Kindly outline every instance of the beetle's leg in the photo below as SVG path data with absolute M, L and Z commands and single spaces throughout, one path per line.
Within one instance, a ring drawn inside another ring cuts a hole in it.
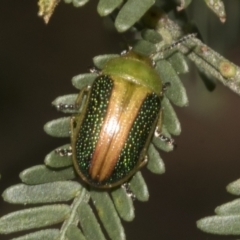
M 163 113 L 162 108 L 159 112 L 158 120 L 155 131 L 154 133 L 155 137 L 160 138 L 161 141 L 166 142 L 169 144 L 174 146 L 175 147 L 176 147 L 176 143 L 175 145 L 174 140 L 175 139 L 167 137 L 163 134 L 161 133 L 162 129 Z
M 162 126 L 163 116 L 163 112 L 161 108 L 158 115 L 158 119 L 155 131 L 154 133 L 155 137 L 159 137 L 161 134 Z
M 162 90 L 163 94 L 171 85 L 171 83 L 170 82 L 165 82 L 163 85 Z
M 136 198 L 135 194 L 131 191 L 130 187 L 130 183 L 128 182 L 126 182 L 120 186 L 124 189 L 125 189 L 125 190 L 127 194 L 133 201 L 137 199 Z
M 138 171 L 140 169 L 147 164 L 148 160 L 148 156 L 146 155 L 139 165 L 138 167 Z
M 56 106 L 57 110 L 61 111 L 68 110 L 78 110 L 81 106 L 81 104 L 83 100 L 85 94 L 89 91 L 90 87 L 91 86 L 86 86 L 82 89 L 81 89 L 80 93 L 79 93 L 77 98 L 75 102 L 75 103 L 68 104 L 64 103 L 60 103 L 57 105 Z
M 80 92 L 75 102 L 75 109 L 79 109 L 81 106 L 81 104 L 83 100 L 85 95 L 89 93 L 89 91 L 91 88 L 91 86 L 87 86 L 83 88 Z
M 94 73 L 99 74 L 100 72 L 100 71 L 97 67 L 93 66 L 94 67 L 89 67 L 89 69 L 90 73 Z
M 130 51 L 131 51 L 133 47 L 128 45 L 128 49 L 124 50 L 120 53 L 121 56 L 125 55 Z
M 161 141 L 166 142 L 169 144 L 174 146 L 175 147 L 176 147 L 176 143 L 175 145 L 174 140 L 173 138 L 166 137 L 166 136 L 162 134 L 161 133 L 159 137 Z
M 73 135 L 75 131 L 73 130 L 75 129 L 77 124 L 77 120 L 79 117 L 79 115 L 74 115 L 76 116 L 71 117 L 70 122 L 70 131 L 71 139 L 75 138 L 74 137 Z
M 75 104 L 70 104 L 58 103 L 60 104 L 56 105 L 57 110 L 59 111 L 70 110 L 74 110 L 75 108 Z
M 71 156 L 72 154 L 72 148 L 70 147 L 68 148 L 60 148 L 55 150 L 55 153 L 59 155 L 60 156 Z

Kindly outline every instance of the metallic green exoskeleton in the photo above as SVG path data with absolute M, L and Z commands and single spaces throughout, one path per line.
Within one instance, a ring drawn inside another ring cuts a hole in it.
M 152 65 L 151 58 L 141 56 L 131 51 L 128 53 L 110 60 L 106 64 L 103 69 L 90 88 L 86 88 L 80 91 L 76 104 L 79 105 L 84 95 L 86 98 L 81 114 L 76 114 L 72 117 L 71 124 L 71 139 L 72 153 L 74 165 L 77 172 L 84 181 L 93 186 L 100 188 L 110 188 L 121 184 L 128 180 L 133 174 L 147 162 L 146 152 L 153 135 L 156 129 L 161 127 L 161 121 L 160 117 L 161 107 L 161 102 L 162 82 Z

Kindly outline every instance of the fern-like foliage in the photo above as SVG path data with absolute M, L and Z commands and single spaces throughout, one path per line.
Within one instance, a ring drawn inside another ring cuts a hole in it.
M 162 6 L 164 1 L 161 0 L 126 0 L 128 1 L 122 0 L 98 0 L 97 10 L 98 14 L 103 17 L 107 16 L 111 14 L 115 11 L 117 12 L 115 21 L 115 25 L 116 29 L 120 32 L 124 32 L 131 28 L 154 4 Z M 39 15 L 43 17 L 46 24 L 49 20 L 55 8 L 60 1 L 61 0 L 39 0 Z M 206 5 L 218 16 L 221 22 L 225 22 L 226 16 L 224 4 L 221 0 L 214 0 L 216 1 L 209 0 L 205 0 Z M 81 7 L 90 1 L 88 0 L 64 0 L 65 3 L 72 3 L 76 7 Z M 176 7 L 178 11 L 181 11 L 188 7 L 192 0 L 178 0 L 179 6 Z M 165 1 L 168 4 L 169 1 Z
M 61 229 L 53 229 L 41 230 L 16 239 L 34 239 L 36 235 L 40 239 L 61 239 L 106 239 L 97 220 L 99 218 L 107 233 L 111 240 L 115 240 L 126 239 L 120 218 L 126 221 L 130 221 L 134 219 L 134 208 L 132 199 L 126 189 L 120 187 L 111 191 L 99 191 L 92 189 L 72 180 L 76 178 L 72 163 L 70 156 L 60 157 L 54 150 L 45 157 L 45 165 L 35 166 L 25 170 L 19 175 L 23 183 L 8 188 L 3 194 L 4 199 L 10 203 L 27 205 L 32 204 L 39 204 L 44 205 L 39 207 L 32 207 L 3 216 L 0 220 L 0 232 L 5 234 L 13 232 L 45 227 L 53 225 L 57 223 L 62 223 Z M 177 74 L 168 61 L 173 61 L 180 68 L 181 64 L 186 69 L 181 69 L 180 72 L 187 71 L 186 64 L 182 64 L 184 57 L 178 54 L 164 61 L 168 67 L 169 77 L 164 81 L 172 83 L 174 87 L 168 93 L 172 102 L 179 106 L 186 106 L 188 102 L 185 90 Z M 165 172 L 164 164 L 156 148 L 166 151 L 171 151 L 174 146 L 166 142 L 162 141 L 158 138 L 154 137 L 148 151 L 149 161 L 147 168 L 154 173 L 160 174 Z M 173 108 L 166 94 L 163 100 L 163 105 L 165 113 L 163 119 L 163 128 L 162 133 L 169 138 L 171 133 L 176 135 L 180 134 L 181 128 Z M 57 137 L 69 137 L 69 125 L 70 117 L 64 117 L 47 123 L 44 128 L 49 135 Z M 129 184 L 131 191 L 139 201 L 147 201 L 149 197 L 148 189 L 140 172 L 134 175 Z M 81 89 L 87 85 L 90 85 L 96 77 L 96 73 L 87 73 L 73 77 L 72 82 L 77 89 Z M 57 106 L 61 103 L 70 104 L 74 103 L 78 94 L 71 94 L 56 98 L 53 102 L 53 105 Z M 101 69 L 105 62 L 111 58 L 118 56 L 116 55 L 105 55 L 98 56 L 93 59 L 95 66 Z M 154 44 L 143 40 L 149 44 L 139 47 L 139 43 L 133 47 L 143 51 L 150 51 Z M 164 74 L 165 70 L 158 68 L 159 74 Z M 92 209 L 93 205 L 98 215 L 97 217 Z M 144 34 L 146 39 L 148 35 L 145 30 Z M 71 204 L 61 204 L 67 201 Z M 67 113 L 71 113 L 71 110 L 66 110 Z M 67 148 L 68 144 L 61 147 Z
M 130 221 L 134 220 L 134 208 L 133 201 L 126 188 L 121 187 L 107 191 L 98 191 L 81 183 L 75 173 L 70 156 L 60 157 L 54 150 L 45 157 L 44 164 L 32 167 L 23 171 L 20 175 L 22 183 L 10 187 L 4 191 L 3 196 L 4 200 L 12 204 L 33 205 L 38 204 L 39 206 L 34 206 L 8 214 L 0 218 L 0 234 L 6 234 L 21 231 L 45 228 L 14 239 L 22 240 L 37 239 L 70 239 L 90 240 L 95 239 L 101 240 L 108 238 L 115 240 L 122 240 L 126 239 L 121 220 Z M 139 21 L 146 11 L 154 4 L 154 0 L 144 0 L 140 1 L 134 0 L 123 1 L 119 0 L 100 0 L 97 8 L 100 15 L 105 16 L 117 11 L 115 25 L 118 31 L 125 31 L 131 27 L 138 21 L 138 29 L 142 29 L 141 33 L 142 39 L 136 42 L 133 46 L 134 51 L 151 56 L 155 62 L 157 71 L 164 83 L 170 83 L 171 87 L 166 90 L 162 103 L 164 111 L 162 133 L 171 139 L 171 135 L 179 135 L 181 131 L 180 123 L 171 104 L 182 107 L 189 105 L 185 89 L 178 75 L 189 71 L 185 56 L 192 60 L 202 72 L 209 78 L 217 79 L 234 91 L 239 94 L 240 90 L 239 68 L 215 52 L 194 36 L 168 50 L 168 46 L 178 39 L 184 34 L 181 28 L 166 15 L 154 9 Z M 157 150 L 169 151 L 173 150 L 173 145 L 154 136 L 149 147 L 148 152 L 149 161 L 147 167 L 152 173 L 161 174 L 165 172 L 164 164 Z M 68 116 L 48 122 L 44 127 L 45 131 L 52 136 L 69 138 L 69 126 L 70 118 L 69 114 L 74 113 L 74 110 L 63 110 Z M 130 189 L 138 201 L 147 201 L 149 197 L 147 186 L 140 172 L 137 172 L 129 182 Z M 72 83 L 75 88 L 80 89 L 92 84 L 97 75 L 93 73 L 86 73 L 73 77 Z M 59 97 L 53 101 L 53 105 L 57 106 L 62 103 L 67 104 L 72 104 L 76 101 L 77 93 Z M 94 57 L 93 62 L 97 68 L 102 69 L 106 61 L 119 55 L 113 54 Z M 64 0 L 72 3 L 76 6 L 80 6 L 86 3 L 86 0 Z M 187 6 L 190 1 L 181 1 L 181 8 Z M 40 0 L 40 7 L 52 1 Z M 48 19 L 54 9 L 50 7 L 48 14 Z M 51 226 L 61 223 L 60 229 Z M 69 148 L 68 143 L 60 148 Z
M 217 207 L 215 210 L 216 215 L 214 216 L 207 217 L 200 219 L 197 223 L 197 227 L 203 231 L 209 233 L 223 235 L 239 235 L 240 237 L 240 198 L 238 198 L 234 200 Z M 227 185 L 227 191 L 232 194 L 239 196 L 240 196 L 240 179 L 239 179 Z

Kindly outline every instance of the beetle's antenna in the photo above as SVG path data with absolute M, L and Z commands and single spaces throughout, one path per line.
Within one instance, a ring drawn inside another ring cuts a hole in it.
M 173 43 L 169 46 L 165 48 L 164 48 L 158 52 L 164 52 L 172 49 L 177 46 L 178 46 L 189 39 L 190 39 L 197 36 L 197 33 L 191 33 L 193 34 L 189 34 L 181 38 Z
M 189 34 L 172 43 L 171 45 L 160 50 L 152 54 L 151 54 L 150 58 L 154 60 L 155 59 L 159 57 L 160 56 L 162 56 L 161 58 L 163 58 L 163 54 L 165 52 L 171 50 L 177 46 L 178 46 L 189 39 L 193 38 L 197 36 L 197 33 L 193 33 Z

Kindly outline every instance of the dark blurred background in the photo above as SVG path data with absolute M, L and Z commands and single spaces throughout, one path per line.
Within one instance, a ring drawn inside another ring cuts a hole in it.
M 112 31 L 106 31 L 103 20 L 96 13 L 96 2 L 92 1 L 82 8 L 78 9 L 61 1 L 47 27 L 37 15 L 38 10 L 37 1 L 27 0 L 1 0 L 0 5 L 0 110 L 1 114 L 0 135 L 0 172 L 2 176 L 0 183 L 0 192 L 11 185 L 20 183 L 18 176 L 21 171 L 33 165 L 42 164 L 45 155 L 55 148 L 69 142 L 69 139 L 56 139 L 44 134 L 43 125 L 48 121 L 63 116 L 51 107 L 51 101 L 61 95 L 78 92 L 71 86 L 71 78 L 77 74 L 87 72 L 88 67 L 92 65 L 92 56 L 107 53 L 117 53 L 122 50 L 119 43 L 123 40 L 120 35 Z M 187 239 L 199 240 L 236 239 L 236 237 L 210 235 L 203 233 L 196 228 L 196 220 L 205 216 L 214 215 L 214 207 L 236 198 L 225 191 L 226 185 L 240 177 L 240 146 L 239 142 L 240 128 L 240 97 L 219 83 L 213 92 L 209 92 L 193 70 L 183 81 L 188 93 L 190 104 L 188 108 L 175 108 L 182 125 L 182 134 L 176 138 L 178 148 L 170 153 L 160 152 L 166 165 L 166 173 L 160 176 L 155 175 L 144 169 L 143 174 L 148 185 L 151 199 L 146 203 L 135 202 L 136 212 L 136 219 L 130 223 L 124 223 L 127 239 L 132 240 L 152 240 Z M 239 22 L 240 8 L 238 0 L 227 1 L 226 11 L 228 15 L 226 24 L 221 24 L 215 15 L 202 5 L 202 9 L 198 6 L 192 5 L 189 11 L 189 16 L 193 17 L 200 29 L 206 43 L 236 64 L 240 65 Z M 15 210 L 20 207 L 7 204 L 0 200 L 0 216 Z M 9 239 L 18 235 L 14 234 L 10 236 L 0 236 L 1 240 Z

